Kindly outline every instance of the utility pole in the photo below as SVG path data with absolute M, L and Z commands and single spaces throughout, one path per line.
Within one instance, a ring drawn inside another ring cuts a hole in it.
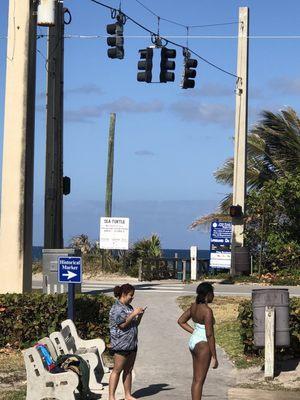
M 233 187 L 233 206 L 239 205 L 242 209 L 242 216 L 232 218 L 232 242 L 231 275 L 235 275 L 236 271 L 236 248 L 244 246 L 244 219 L 245 207 L 246 185 L 247 146 L 247 129 L 248 107 L 248 63 L 249 31 L 249 12 L 248 7 L 239 7 L 239 14 L 238 52 L 237 63 L 237 74 L 238 78 L 236 92 L 236 107 L 235 130 L 234 166 Z
M 114 142 L 115 132 L 116 114 L 111 112 L 110 117 L 109 135 L 108 148 L 108 154 L 107 173 L 106 188 L 105 211 L 105 216 L 107 217 L 111 217 L 112 213 L 112 201 L 113 181 L 113 177 L 114 155 Z
M 32 230 L 33 196 L 34 156 L 35 95 L 36 69 L 36 0 L 9 0 L 6 78 L 3 154 L 2 175 L 0 249 L 1 265 L 0 293 L 21 293 L 31 291 L 32 281 Z
M 63 248 L 63 97 L 64 75 L 64 10 L 62 2 L 57 2 L 55 12 L 55 26 L 49 27 L 47 75 L 48 79 L 47 84 L 47 122 L 46 157 L 45 200 L 44 237 L 44 248 L 48 249 L 57 248 Z

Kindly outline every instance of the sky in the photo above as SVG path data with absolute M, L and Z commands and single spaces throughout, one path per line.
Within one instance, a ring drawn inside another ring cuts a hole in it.
M 130 243 L 155 233 L 160 236 L 163 248 L 188 248 L 195 244 L 200 249 L 209 249 L 209 229 L 190 230 L 188 225 L 201 216 L 214 211 L 223 197 L 233 189 L 215 182 L 213 174 L 233 153 L 235 98 L 235 78 L 199 60 L 195 89 L 185 90 L 180 88 L 183 61 L 181 49 L 177 48 L 175 83 L 151 84 L 136 82 L 138 51 L 152 44 L 150 35 L 128 20 L 124 26 L 125 44 L 125 57 L 122 61 L 107 58 L 106 25 L 115 22 L 111 18 L 110 11 L 88 0 L 65 0 L 64 4 L 72 14 L 72 22 L 64 28 L 66 35 L 100 35 L 93 39 L 72 37 L 65 40 L 64 143 L 64 175 L 72 177 L 71 194 L 64 197 L 64 237 L 66 246 L 72 237 L 83 233 L 93 240 L 99 240 L 99 218 L 104 215 L 104 210 L 109 114 L 114 111 L 117 115 L 115 145 L 113 200 L 113 216 L 130 218 Z M 232 73 L 236 74 L 238 15 L 239 7 L 248 6 L 250 15 L 249 74 L 249 128 L 260 119 L 259 113 L 265 108 L 276 112 L 289 105 L 299 112 L 300 70 L 300 38 L 299 34 L 300 4 L 299 0 L 226 0 L 187 0 L 183 2 L 171 0 L 122 0 L 121 5 L 124 12 L 156 33 L 158 19 L 139 2 L 161 17 L 160 34 L 182 45 L 186 45 L 186 28 L 161 19 L 169 19 L 186 26 L 231 23 L 231 24 L 189 29 L 189 47 L 211 62 Z M 34 245 L 43 244 L 44 185 L 45 177 L 46 58 L 47 52 L 46 37 L 38 39 L 36 101 L 34 210 Z M 0 0 L 0 162 L 2 157 L 8 0 Z M 154 78 L 158 75 L 159 55 L 157 50 L 154 57 Z M 102 0 L 105 4 L 118 8 L 120 0 Z M 38 27 L 38 34 L 47 34 L 47 29 Z

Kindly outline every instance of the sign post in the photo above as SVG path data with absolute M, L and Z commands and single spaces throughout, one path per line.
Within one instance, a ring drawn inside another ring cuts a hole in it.
M 230 269 L 231 265 L 231 234 L 232 226 L 231 222 L 214 221 L 211 225 L 210 251 L 210 268 L 215 268 Z
M 81 257 L 58 257 L 58 282 L 63 283 L 68 283 L 68 319 L 74 320 L 74 312 L 75 290 L 75 284 L 80 284 L 82 281 L 82 261 Z

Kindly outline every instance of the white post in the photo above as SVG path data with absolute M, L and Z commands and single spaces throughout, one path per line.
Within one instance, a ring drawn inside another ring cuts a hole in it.
M 0 246 L 0 257 L 1 261 L 0 268 L 0 293 L 14 292 L 19 293 L 31 291 L 32 273 L 32 230 L 34 139 L 35 93 L 36 53 L 36 7 L 37 3 L 32 0 L 9 0 L 6 78 L 3 153 L 2 176 L 1 211 Z
M 265 380 L 272 380 L 274 377 L 274 372 L 275 350 L 275 308 L 266 306 L 265 311 Z
M 197 280 L 197 246 L 191 246 L 190 249 L 190 253 L 191 275 L 191 280 Z
M 247 7 L 241 7 L 239 10 L 239 23 L 238 46 L 237 71 L 238 81 L 237 79 L 236 98 L 235 138 L 234 159 L 233 194 L 233 205 L 238 205 L 242 207 L 242 212 L 245 213 L 246 178 L 247 150 L 247 129 L 248 107 L 248 65 L 249 21 L 249 12 Z M 231 274 L 235 275 L 236 271 L 235 258 L 235 248 L 244 245 L 244 221 L 243 216 L 240 218 L 232 218 L 232 246 L 231 269 Z
M 186 280 L 186 260 L 182 260 L 182 269 L 183 267 L 182 274 L 182 281 L 185 282 Z

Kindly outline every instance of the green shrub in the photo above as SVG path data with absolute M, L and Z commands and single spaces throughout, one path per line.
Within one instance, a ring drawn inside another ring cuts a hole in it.
M 67 294 L 51 295 L 46 295 L 38 293 L 31 294 L 10 294 L 0 295 L 0 347 L 4 347 L 8 344 L 15 348 L 23 348 L 28 347 L 43 337 L 48 336 L 51 332 L 60 330 L 60 322 L 67 318 Z M 75 303 L 75 321 L 78 332 L 81 337 L 85 339 L 101 337 L 108 343 L 109 339 L 109 330 L 108 326 L 109 310 L 113 302 L 113 298 L 103 295 L 94 296 L 81 294 L 76 296 Z
M 240 304 L 238 310 L 238 318 L 240 322 L 240 332 L 241 336 L 244 346 L 244 354 L 257 354 L 261 352 L 254 347 L 253 319 L 252 303 L 251 300 L 243 300 Z M 291 350 L 294 355 L 300 355 L 300 298 L 291 298 L 289 308 L 289 320 L 291 340 L 291 344 L 290 348 L 286 351 Z

